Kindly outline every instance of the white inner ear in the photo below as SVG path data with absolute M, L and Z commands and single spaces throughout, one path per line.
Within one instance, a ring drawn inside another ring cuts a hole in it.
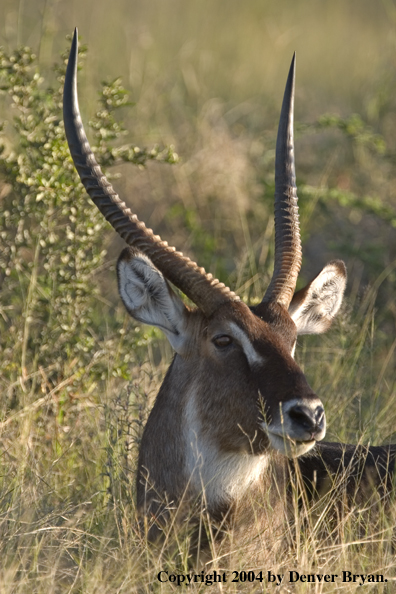
M 163 330 L 175 351 L 179 353 L 183 351 L 186 339 L 186 324 L 188 311 L 182 300 L 172 291 L 162 274 L 145 255 L 127 249 L 122 252 L 117 264 L 119 292 L 125 306 L 130 315 L 139 321 L 158 327 Z
M 328 329 L 341 306 L 346 285 L 346 271 L 344 263 L 340 261 L 333 261 L 326 265 L 320 274 L 309 284 L 303 289 L 299 291 L 295 294 L 289 307 L 289 313 L 296 325 L 298 334 L 315 334 L 324 332 Z

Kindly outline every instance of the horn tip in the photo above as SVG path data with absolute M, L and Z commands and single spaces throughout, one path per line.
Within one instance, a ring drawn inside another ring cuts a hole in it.
M 291 63 L 290 70 L 290 75 L 292 79 L 293 83 L 294 83 L 295 78 L 296 64 L 296 52 L 294 51 Z
M 78 28 L 76 27 L 75 26 L 74 30 L 72 42 L 72 49 L 75 49 L 77 47 L 78 43 Z

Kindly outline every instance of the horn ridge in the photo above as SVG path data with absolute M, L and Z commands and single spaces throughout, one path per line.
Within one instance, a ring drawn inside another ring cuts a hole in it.
M 208 274 L 194 262 L 167 244 L 141 221 L 120 198 L 101 170 L 90 147 L 83 125 L 79 109 L 77 87 L 78 31 L 76 27 L 74 34 L 65 79 L 63 109 L 65 131 L 71 155 L 85 189 L 99 210 L 128 245 L 132 246 L 147 255 L 164 276 L 184 293 L 207 315 L 211 315 L 222 303 L 232 300 L 236 301 L 240 298 L 222 283 Z
M 262 302 L 274 301 L 288 308 L 294 293 L 298 276 L 301 266 L 302 256 L 298 209 L 298 202 L 295 171 L 293 123 L 296 56 L 294 52 L 286 84 L 279 123 L 276 147 L 275 172 L 275 259 L 273 276 Z

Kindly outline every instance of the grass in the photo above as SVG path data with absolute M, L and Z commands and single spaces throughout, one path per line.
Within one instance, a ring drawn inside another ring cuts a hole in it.
M 129 165 L 118 163 L 114 171 L 123 175 L 115 182 L 122 195 L 133 196 L 133 207 L 154 229 L 253 301 L 261 298 L 271 271 L 273 252 L 272 196 L 275 129 L 284 82 L 292 51 L 297 50 L 296 149 L 305 260 L 301 283 L 313 276 L 327 260 L 340 256 L 347 261 L 350 279 L 345 309 L 328 335 L 300 339 L 296 355 L 311 384 L 326 405 L 329 440 L 377 444 L 395 441 L 395 308 L 394 303 L 396 202 L 393 167 L 395 149 L 394 8 L 389 1 L 315 3 L 207 1 L 188 3 L 175 0 L 145 2 L 113 0 L 111 26 L 107 8 L 88 2 L 4 2 L 5 19 L 0 26 L 0 42 L 11 50 L 21 43 L 33 46 L 49 85 L 54 78 L 47 69 L 65 45 L 65 37 L 77 23 L 90 49 L 80 79 L 80 101 L 85 122 L 95 112 L 98 80 L 122 75 L 136 105 L 120 108 L 134 144 L 150 147 L 154 142 L 173 143 L 182 160 L 173 168 L 157 162 L 132 172 Z M 20 259 L 1 291 L 0 384 L 0 593 L 46 593 L 165 592 L 177 589 L 172 582 L 160 583 L 158 572 L 186 573 L 188 535 L 171 532 L 167 549 L 151 549 L 137 530 L 134 485 L 136 456 L 144 423 L 172 354 L 157 332 L 133 327 L 118 304 L 113 270 L 119 244 L 103 231 L 95 262 L 89 269 L 86 256 L 79 259 L 85 275 L 88 317 L 72 345 L 52 320 L 59 306 L 62 319 L 76 321 L 76 309 L 54 285 L 43 283 L 42 267 L 48 246 L 39 249 L 40 237 L 17 249 Z M 219 558 L 216 570 L 282 573 L 294 570 L 305 574 L 380 573 L 390 581 L 368 586 L 371 592 L 394 592 L 394 504 L 375 515 L 360 509 L 334 516 L 330 495 L 305 516 L 304 510 L 294 514 L 284 536 L 265 531 L 264 559 L 259 567 L 247 547 L 234 550 L 232 562 Z M 358 583 L 284 583 L 279 592 L 360 592 Z M 69 219 L 56 210 L 47 227 L 61 236 L 52 263 L 64 257 L 70 241 L 61 234 Z M 5 99 L 1 104 L 7 150 L 20 150 L 10 124 L 16 112 Z M 227 581 L 222 592 L 272 591 L 266 580 L 254 584 Z M 50 311 L 51 332 L 47 331 L 45 345 L 39 342 L 43 311 Z M 6 176 L 0 189 L 0 209 L 14 193 Z M 77 206 L 86 202 L 69 177 L 66 184 Z M 189 590 L 206 591 L 207 586 L 196 582 Z M 335 113 L 338 119 L 319 119 L 326 112 Z M 103 261 L 97 255 L 105 246 L 109 254 Z
M 134 505 L 133 468 L 140 427 L 136 428 L 136 408 L 130 411 L 131 402 L 141 401 L 140 412 L 145 408 L 146 394 L 123 394 L 115 401 L 111 388 L 111 398 L 102 400 L 102 406 L 76 405 L 74 426 L 56 428 L 56 421 L 43 411 L 33 410 L 9 423 L 2 433 L 1 530 L 1 559 L 0 584 L 2 592 L 131 592 L 172 591 L 171 583 L 161 584 L 156 577 L 161 570 L 170 574 L 187 574 L 187 535 L 170 532 L 168 546 L 159 551 L 147 545 L 138 532 Z M 218 572 L 226 572 L 228 582 L 222 586 L 224 592 L 250 591 L 251 584 L 232 583 L 233 571 L 263 571 L 264 581 L 255 583 L 257 591 L 267 592 L 267 572 L 287 575 L 281 591 L 289 592 L 288 571 L 297 571 L 301 574 L 339 574 L 346 570 L 356 574 L 380 573 L 389 580 L 388 584 L 376 584 L 374 592 L 391 592 L 394 575 L 393 535 L 394 525 L 394 509 L 381 509 L 379 516 L 369 513 L 370 503 L 353 512 L 333 517 L 331 495 L 310 510 L 304 521 L 304 510 L 297 511 L 295 522 L 290 523 L 285 534 L 275 534 L 272 527 L 264 533 L 263 559 L 259 565 L 247 546 L 234 550 L 231 561 L 220 555 L 214 566 Z M 337 581 L 337 590 L 330 584 L 316 583 L 313 592 L 355 591 L 359 585 Z M 147 369 L 141 370 L 135 385 L 139 390 L 148 380 Z M 306 583 L 298 582 L 293 586 L 296 592 L 305 591 Z M 202 592 L 206 586 L 198 583 L 191 587 L 191 591 Z M 43 416 L 46 422 L 47 441 L 42 436 Z M 57 432 L 57 439 L 51 438 L 51 431 Z M 285 550 L 283 538 L 290 543 Z M 201 520 L 206 525 L 205 513 Z
M 67 402 L 61 402 L 61 388 L 40 398 L 30 393 L 24 397 L 32 403 L 4 418 L 1 428 L 0 532 L 2 536 L 0 546 L 1 559 L 0 588 L 2 592 L 129 592 L 173 591 L 172 583 L 159 583 L 157 573 L 187 574 L 188 535 L 170 530 L 168 546 L 159 551 L 147 545 L 137 529 L 133 478 L 139 441 L 148 411 L 166 364 L 166 355 L 158 368 L 155 354 L 145 365 L 131 367 L 132 380 L 127 389 L 114 380 L 109 380 L 102 393 L 78 394 Z M 235 549 L 231 560 L 221 555 L 214 566 L 218 572 L 226 572 L 228 582 L 221 584 L 224 592 L 251 591 L 251 583 L 231 582 L 233 571 L 263 571 L 264 580 L 255 582 L 255 591 L 270 591 L 266 572 L 286 575 L 279 591 L 305 592 L 305 582 L 287 583 L 290 570 L 304 574 L 339 574 L 346 570 L 356 574 L 382 574 L 390 581 L 370 586 L 374 592 L 392 592 L 394 573 L 393 533 L 396 518 L 393 505 L 376 512 L 375 502 L 368 501 L 354 510 L 334 515 L 332 493 L 306 512 L 296 505 L 294 520 L 278 533 L 271 526 L 264 532 L 260 563 L 247 546 Z M 395 411 L 392 405 L 394 386 L 386 383 L 378 390 L 379 379 L 373 368 L 372 312 L 361 305 L 362 315 L 346 312 L 335 328 L 320 344 L 308 339 L 301 345 L 298 357 L 312 384 L 324 400 L 329 421 L 329 438 L 357 443 L 379 443 L 391 437 L 395 421 Z M 316 592 L 355 592 L 359 583 L 342 582 L 340 576 L 336 587 L 322 582 L 309 585 Z M 196 582 L 190 590 L 202 592 L 207 586 Z

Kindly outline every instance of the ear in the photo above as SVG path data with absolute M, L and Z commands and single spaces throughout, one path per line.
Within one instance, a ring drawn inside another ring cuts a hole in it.
M 131 248 L 125 248 L 117 261 L 117 271 L 119 292 L 122 300 L 129 314 L 137 320 L 160 328 L 163 330 L 172 346 L 179 355 L 184 350 L 187 337 L 187 318 L 189 311 L 181 299 L 172 290 L 162 274 L 145 255 Z
M 339 260 L 335 260 L 326 265 L 320 274 L 309 284 L 304 288 L 294 294 L 293 298 L 289 307 L 289 313 L 296 325 L 298 334 L 316 334 L 324 332 L 329 328 L 341 305 L 346 285 L 347 276 L 345 264 Z

